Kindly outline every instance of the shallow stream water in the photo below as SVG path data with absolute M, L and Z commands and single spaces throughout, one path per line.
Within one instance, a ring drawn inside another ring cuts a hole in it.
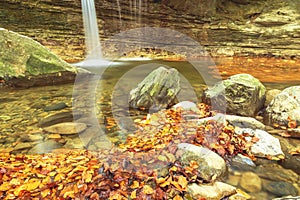
M 194 66 L 187 62 L 182 62 L 155 60 L 157 61 L 128 61 L 122 62 L 117 65 L 99 69 L 87 68 L 92 71 L 96 71 L 101 77 L 94 76 L 94 81 L 85 78 L 83 82 L 77 81 L 75 86 L 71 84 L 23 89 L 9 89 L 1 90 L 0 103 L 1 114 L 0 115 L 0 149 L 5 152 L 20 153 L 28 153 L 36 145 L 51 139 L 39 126 L 40 121 L 52 115 L 64 112 L 82 112 L 88 115 L 89 113 L 94 110 L 97 122 L 107 128 L 99 137 L 106 137 L 113 143 L 118 144 L 124 141 L 124 135 L 120 135 L 119 129 L 126 125 L 119 123 L 116 119 L 119 115 L 134 119 L 144 117 L 148 112 L 136 111 L 130 111 L 128 107 L 128 94 L 139 82 L 153 70 L 160 66 L 173 67 L 177 69 L 181 75 L 182 81 L 182 89 L 178 97 L 178 101 L 190 100 L 196 102 L 200 101 L 203 89 L 230 75 L 240 72 L 233 64 L 230 69 L 227 65 L 221 65 L 216 61 L 218 68 L 213 67 L 213 62 L 203 62 L 196 66 Z M 268 90 L 273 89 L 282 89 L 294 85 L 300 85 L 300 81 L 296 75 L 296 68 L 290 67 L 289 70 L 285 68 L 286 73 L 281 76 L 294 77 L 294 81 L 289 78 L 285 81 L 276 78 L 280 72 L 274 70 L 268 71 L 263 67 L 254 69 L 249 67 L 248 72 L 262 81 Z M 56 148 L 64 147 L 68 148 L 85 148 L 93 150 L 97 150 L 97 133 L 90 135 L 88 141 L 82 141 L 82 137 L 68 135 L 59 137 L 54 140 L 67 146 L 62 145 Z M 234 185 L 243 174 L 240 169 L 231 171 L 228 181 Z M 286 173 L 285 169 L 281 170 L 280 166 L 275 162 L 268 162 L 266 169 L 278 168 L 278 173 L 284 173 L 288 176 L 295 176 L 295 173 Z M 263 191 L 258 194 L 250 194 L 258 199 L 271 199 L 274 195 Z M 299 144 L 298 139 L 285 139 L 287 142 Z M 278 180 L 293 180 L 297 177 L 284 177 Z M 88 123 L 92 123 L 89 117 L 80 121 Z M 247 171 L 251 171 L 258 173 L 256 169 L 241 169 Z M 35 139 L 28 139 L 27 135 L 35 135 Z M 95 100 L 86 101 L 91 96 L 95 96 Z M 72 100 L 77 102 L 73 107 Z M 204 69 L 198 69 L 205 65 Z M 290 182 L 297 185 L 294 181 Z M 83 144 L 80 144 L 80 138 Z M 245 74 L 248 70 L 243 71 Z M 122 115 L 123 112 L 128 114 Z M 262 173 L 266 174 L 266 170 Z

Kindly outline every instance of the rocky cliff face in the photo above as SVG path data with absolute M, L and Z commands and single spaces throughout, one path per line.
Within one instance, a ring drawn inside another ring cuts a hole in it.
M 146 26 L 167 28 L 178 31 L 197 41 L 212 55 L 260 55 L 290 57 L 300 57 L 300 4 L 292 0 L 267 0 L 263 1 L 257 0 L 192 0 L 188 1 L 176 0 L 152 0 L 142 1 L 141 5 L 138 0 L 96 0 L 96 7 L 101 40 L 105 40 L 123 31 Z M 33 38 L 49 48 L 64 59 L 68 61 L 81 60 L 84 56 L 84 37 L 80 0 L 29 0 L 25 1 L 19 0 L 2 0 L 0 8 L 0 27 L 15 31 Z M 106 46 L 103 50 L 107 57 L 114 48 Z M 140 35 L 132 35 L 133 40 Z

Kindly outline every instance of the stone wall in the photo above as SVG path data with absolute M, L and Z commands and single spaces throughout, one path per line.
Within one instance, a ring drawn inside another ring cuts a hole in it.
M 105 40 L 123 31 L 146 26 L 167 28 L 178 31 L 197 41 L 212 55 L 254 55 L 288 57 L 300 57 L 300 4 L 293 0 L 191 0 L 187 1 L 177 0 L 145 0 L 139 7 L 138 0 L 95 0 L 101 40 Z M 84 58 L 84 36 L 80 0 L 29 0 L 25 1 L 19 0 L 2 0 L 0 7 L 0 27 L 6 28 L 31 37 L 37 40 L 67 61 L 76 61 Z M 104 53 L 107 57 L 113 51 L 111 47 L 104 47 Z M 133 40 L 140 35 L 132 35 Z

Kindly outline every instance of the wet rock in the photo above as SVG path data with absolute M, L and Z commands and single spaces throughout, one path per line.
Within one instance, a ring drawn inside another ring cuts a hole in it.
M 48 127 L 44 127 L 43 130 L 50 133 L 55 133 L 63 135 L 70 135 L 79 133 L 83 131 L 87 128 L 87 125 L 83 123 L 67 122 L 63 122 L 65 123 L 61 123 L 53 125 Z
M 61 102 L 51 105 L 45 107 L 44 110 L 45 111 L 47 112 L 50 111 L 60 110 L 66 108 L 67 106 L 64 102 Z
M 250 192 L 260 192 L 262 187 L 262 182 L 258 175 L 252 172 L 246 172 L 242 174 L 239 184 L 245 191 Z
M 281 136 L 280 140 L 280 144 L 281 142 L 282 149 L 285 154 L 286 155 L 284 160 L 281 162 L 280 163 L 283 167 L 287 169 L 291 169 L 297 173 L 300 174 L 300 156 L 298 155 L 291 155 L 290 152 L 292 152 L 300 148 L 300 142 L 298 139 L 288 138 L 282 138 Z
M 248 74 L 238 74 L 230 77 L 226 80 L 220 82 L 210 89 L 206 90 L 203 95 L 203 100 L 204 102 L 212 105 L 217 108 L 224 109 L 226 106 L 226 112 L 230 114 L 234 114 L 238 115 L 254 117 L 257 113 L 262 107 L 264 103 L 265 99 L 265 94 L 266 90 L 262 83 L 259 80 Z
M 20 137 L 20 141 L 25 142 L 30 142 L 43 140 L 43 136 L 42 135 L 34 134 L 22 134 Z
M 262 165 L 257 167 L 255 173 L 260 177 L 268 180 L 280 182 L 281 181 L 293 183 L 297 183 L 299 180 L 299 175 L 293 171 L 289 169 L 286 169 L 277 164 L 271 164 L 267 165 Z
M 296 121 L 299 126 L 300 122 L 300 86 L 293 86 L 285 89 L 274 98 L 271 102 L 266 109 L 265 116 L 265 120 L 267 124 L 272 125 L 275 123 L 282 125 L 287 126 L 288 122 L 288 118 L 289 118 Z
M 298 191 L 293 185 L 293 184 L 286 182 L 281 181 L 279 182 L 271 181 L 264 184 L 264 189 L 269 192 L 273 194 L 278 197 L 280 197 L 290 195 L 294 196 L 298 195 Z
M 67 122 L 71 122 L 75 119 L 73 118 L 79 118 L 79 116 L 83 115 L 80 113 L 75 113 L 75 114 L 71 112 L 61 112 L 63 113 L 59 113 L 48 116 L 50 117 L 43 118 L 43 119 L 39 121 L 38 126 L 40 127 L 44 127 L 53 125 L 58 123 Z
M 54 149 L 58 149 L 62 147 L 63 145 L 53 140 L 48 140 L 46 141 L 38 144 L 31 149 L 30 149 L 28 153 L 31 154 L 43 154 L 51 152 Z
M 200 199 L 202 198 L 210 200 L 219 200 L 223 198 L 231 195 L 235 193 L 236 193 L 236 188 L 230 185 L 220 182 L 216 181 L 218 182 L 216 182 L 212 184 L 199 184 L 193 183 L 188 185 L 188 193 L 192 198 L 193 199 Z
M 232 195 L 227 199 L 230 200 L 247 200 L 252 199 L 251 195 L 250 195 L 247 193 L 239 189 L 236 190 L 237 193 L 233 195 Z
M 293 196 L 289 195 L 288 196 L 277 198 L 272 199 L 274 200 L 299 200 L 300 198 L 300 196 Z
M 241 128 L 259 129 L 263 130 L 265 129 L 265 125 L 259 121 L 254 118 L 250 117 L 246 117 L 233 115 L 225 115 L 225 118 L 231 125 L 240 127 Z
M 200 177 L 208 181 L 219 179 L 225 174 L 227 170 L 225 162 L 222 157 L 210 150 L 206 148 L 197 146 L 191 144 L 185 143 L 181 143 L 178 145 L 178 149 L 176 153 L 176 158 L 180 160 L 181 161 L 183 165 L 188 166 L 192 160 L 197 162 L 199 166 L 197 170 L 198 170 Z
M 235 170 L 246 171 L 253 171 L 256 166 L 254 162 L 248 157 L 244 156 L 240 154 L 239 154 L 235 156 L 230 163 L 230 167 Z
M 238 185 L 240 181 L 241 176 L 239 175 L 229 174 L 226 180 L 226 184 L 227 183 L 233 186 L 238 186 Z
M 129 103 L 132 108 L 145 108 L 150 110 L 155 111 L 168 107 L 175 103 L 176 96 L 180 89 L 180 78 L 179 74 L 177 70 L 173 68 L 167 69 L 163 67 L 159 67 L 159 68 L 150 73 L 136 88 L 130 91 Z
M 61 135 L 59 134 L 49 134 L 47 138 L 50 139 L 61 139 Z
M 268 90 L 266 93 L 266 98 L 264 106 L 267 107 L 271 102 L 281 91 L 282 90 L 274 89 L 270 89 L 272 90 Z
M 85 149 L 85 147 L 83 143 L 80 138 L 68 138 L 66 144 L 65 143 L 64 148 L 69 149 Z
M 14 151 L 17 151 L 27 149 L 32 148 L 32 144 L 30 143 L 24 142 L 26 143 L 19 143 L 14 147 Z
M 260 140 L 253 144 L 250 150 L 255 156 L 262 157 L 270 157 L 270 158 L 279 160 L 284 158 L 284 154 L 282 151 L 281 146 L 279 140 L 271 135 L 265 131 L 257 129 L 256 130 L 245 128 L 241 129 L 235 129 L 235 132 L 239 134 L 246 133 L 247 133 L 256 137 Z M 251 140 L 250 136 L 248 139 Z

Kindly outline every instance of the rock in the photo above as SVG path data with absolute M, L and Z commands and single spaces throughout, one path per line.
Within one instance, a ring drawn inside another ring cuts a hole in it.
M 99 142 L 95 142 L 94 145 L 96 146 L 97 150 L 102 149 L 111 149 L 112 147 L 112 143 L 108 141 L 97 141 Z
M 80 138 L 68 138 L 66 144 L 65 143 L 64 148 L 69 149 L 85 149 L 85 147 L 83 143 Z
M 300 174 L 300 156 L 298 155 L 291 155 L 290 152 L 297 151 L 295 150 L 300 149 L 300 142 L 298 139 L 288 138 L 283 138 L 279 136 L 277 137 L 280 137 L 280 141 L 282 148 L 282 149 L 285 154 L 286 155 L 284 160 L 281 162 L 280 163 L 283 167 L 287 169 L 291 169 L 297 173 Z
M 270 89 L 272 90 L 268 90 L 266 93 L 266 99 L 264 105 L 266 107 L 270 104 L 273 99 L 281 92 L 281 90 L 275 89 Z
M 265 120 L 267 124 L 272 125 L 275 123 L 280 125 L 287 126 L 288 124 L 288 118 L 289 118 L 296 121 L 299 126 L 300 122 L 300 86 L 293 86 L 285 89 L 274 98 L 271 102 L 266 109 L 265 116 Z
M 262 188 L 262 183 L 260 178 L 259 177 L 259 176 L 252 172 L 246 172 L 242 174 L 239 184 L 245 191 L 250 192 L 260 192 Z
M 229 174 L 226 180 L 226 184 L 227 183 L 233 186 L 238 186 L 241 176 L 239 175 L 237 175 Z
M 46 141 L 38 144 L 31 149 L 29 150 L 28 154 L 43 154 L 51 152 L 54 149 L 58 149 L 62 147 L 63 145 L 53 140 L 48 140 Z
M 229 166 L 235 170 L 246 171 L 253 171 L 256 166 L 254 162 L 248 157 L 244 156 L 240 154 L 238 154 L 231 160 L 230 164 L 231 165 Z
M 228 200 L 247 200 L 252 199 L 251 195 L 250 195 L 247 193 L 239 189 L 236 190 L 237 193 L 233 195 L 230 196 Z
M 254 118 L 250 117 L 246 117 L 233 115 L 225 115 L 225 118 L 231 125 L 240 127 L 241 128 L 261 129 L 263 130 L 265 129 L 265 125 Z
M 275 9 L 270 12 L 264 12 L 259 15 L 255 20 L 253 20 L 254 23 L 259 25 L 268 27 L 275 26 L 280 26 L 284 25 L 289 24 L 292 22 L 297 21 L 296 17 L 297 13 L 292 9 L 289 9 L 291 8 L 286 6 L 285 7 L 281 7 L 277 9 Z
M 226 173 L 226 164 L 222 157 L 210 150 L 206 148 L 197 146 L 191 144 L 185 143 L 181 143 L 178 145 L 178 149 L 176 153 L 176 158 L 180 160 L 183 165 L 188 166 L 192 160 L 197 162 L 199 166 L 197 169 L 199 173 L 199 176 L 205 180 L 208 181 L 219 179 Z
M 274 200 L 299 200 L 300 198 L 300 196 L 293 196 L 289 195 L 288 196 L 277 198 L 272 199 Z
M 179 74 L 177 70 L 173 68 L 167 69 L 163 67 L 159 67 L 148 75 L 136 88 L 130 91 L 129 103 L 132 108 L 142 108 L 149 109 L 155 111 L 168 107 L 175 103 L 176 97 L 180 89 L 180 78 Z
M 43 136 L 42 135 L 34 134 L 22 134 L 20 137 L 20 141 L 25 142 L 31 142 L 36 141 L 43 140 Z
M 298 191 L 293 185 L 293 184 L 286 182 L 281 181 L 279 182 L 271 181 L 265 184 L 264 185 L 264 189 L 269 192 L 273 194 L 278 197 L 280 197 L 290 195 L 294 196 L 298 195 Z
M 249 116 L 254 117 L 257 113 L 262 107 L 264 103 L 265 99 L 265 94 L 266 90 L 262 83 L 259 80 L 248 74 L 238 74 L 230 77 L 226 80 L 224 80 L 218 83 L 211 88 L 205 91 L 203 95 L 203 101 L 211 105 L 214 105 L 222 110 L 226 106 L 226 112 L 230 114 L 235 114 L 245 116 Z
M 78 118 L 83 114 L 79 113 L 75 113 L 75 114 L 71 112 L 63 112 L 61 113 L 57 113 L 49 116 L 39 121 L 38 126 L 40 127 L 44 127 L 53 125 L 59 123 L 66 122 L 70 122 L 74 121 L 74 118 Z
M 60 134 L 49 134 L 48 137 L 48 139 L 61 139 L 62 138 Z
M 198 107 L 195 103 L 188 101 L 182 101 L 184 102 L 180 102 L 173 106 L 171 107 L 174 109 L 180 108 L 184 110 L 182 111 L 189 111 L 193 112 L 197 114 L 201 112 L 200 111 Z
M 235 193 L 236 193 L 236 188 L 230 185 L 220 182 L 216 181 L 218 182 L 216 182 L 212 184 L 208 184 L 204 185 L 204 184 L 199 185 L 195 183 L 189 184 L 188 187 L 188 193 L 192 198 L 193 199 L 201 199 L 201 198 L 209 200 L 219 200 L 223 198 L 231 195 Z
M 247 128 L 244 128 L 240 129 L 234 129 L 237 134 L 247 133 L 256 137 L 260 140 L 253 144 L 250 150 L 255 156 L 262 157 L 266 157 L 271 158 L 277 160 L 282 159 L 284 158 L 284 154 L 282 151 L 281 146 L 279 140 L 271 135 L 267 132 L 262 130 L 257 129 L 255 130 Z M 247 139 L 251 140 L 251 136 Z
M 260 177 L 268 180 L 280 182 L 281 181 L 293 183 L 298 183 L 299 179 L 299 175 L 293 171 L 289 169 L 286 169 L 277 164 L 271 164 L 267 165 L 262 165 L 257 167 L 255 173 Z
M 53 125 L 48 127 L 44 127 L 43 130 L 50 133 L 55 133 L 63 135 L 70 135 L 79 133 L 83 131 L 87 128 L 87 125 L 83 123 L 69 122 L 63 122 L 65 123 L 61 123 Z
M 32 148 L 32 144 L 30 143 L 24 142 L 26 143 L 19 143 L 14 147 L 14 151 L 22 150 Z
M 8 30 L 0 28 L 0 77 L 6 79 L 14 77 L 19 78 L 25 77 L 27 80 L 31 79 L 34 86 L 35 81 L 32 79 L 48 74 L 56 74 L 56 79 L 61 79 L 65 78 L 59 73 L 64 72 L 69 72 L 75 75 L 77 71 L 76 68 L 67 63 L 52 53 L 46 48 L 37 42 L 30 38 Z M 45 83 L 49 81 L 45 78 L 47 77 L 43 77 L 43 82 Z
M 51 105 L 45 107 L 44 110 L 45 111 L 47 112 L 50 111 L 60 110 L 65 108 L 68 106 L 63 102 L 59 102 L 61 103 L 58 103 Z

